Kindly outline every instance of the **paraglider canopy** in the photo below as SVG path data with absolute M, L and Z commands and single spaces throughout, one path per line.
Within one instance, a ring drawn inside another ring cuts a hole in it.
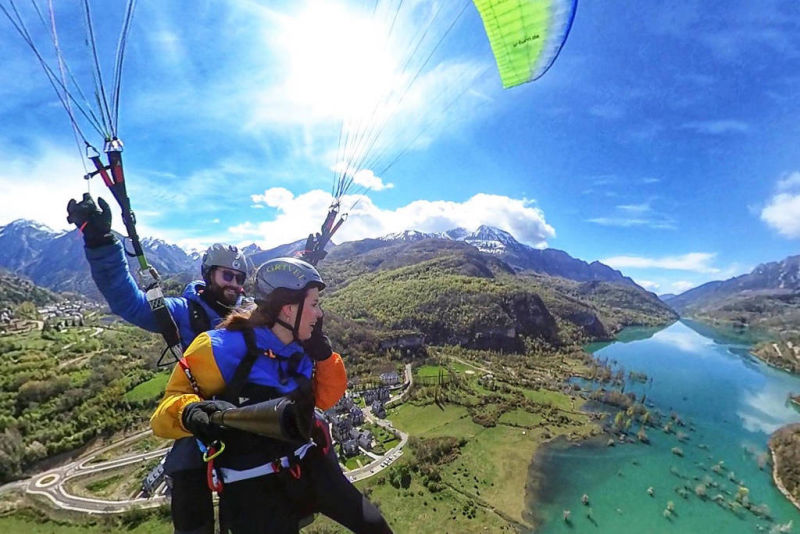
M 578 0 L 473 0 L 480 14 L 495 57 L 504 88 L 510 88 L 539 78 L 549 69 L 558 55 L 569 33 L 574 17 Z

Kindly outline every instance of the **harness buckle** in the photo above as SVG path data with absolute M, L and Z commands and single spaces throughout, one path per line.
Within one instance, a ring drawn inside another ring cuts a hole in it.
M 279 473 L 282 469 L 281 459 L 280 458 L 270 463 L 274 472 L 275 473 Z

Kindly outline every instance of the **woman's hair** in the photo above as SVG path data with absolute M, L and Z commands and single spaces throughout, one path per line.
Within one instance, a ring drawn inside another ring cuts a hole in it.
M 283 288 L 277 288 L 264 300 L 258 301 L 256 308 L 234 310 L 227 316 L 223 320 L 216 328 L 236 331 L 263 326 L 272 327 L 278 318 L 282 307 L 288 304 L 296 304 L 302 302 L 306 295 L 306 289 L 294 290 Z

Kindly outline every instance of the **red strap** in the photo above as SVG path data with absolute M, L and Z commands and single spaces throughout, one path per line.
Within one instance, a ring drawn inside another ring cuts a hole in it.
M 218 477 L 214 467 L 214 460 L 212 459 L 207 462 L 207 484 L 210 490 L 218 493 L 222 493 L 223 489 L 223 485 L 222 481 Z M 210 447 L 207 451 L 212 455 L 216 452 L 214 448 Z
M 202 397 L 199 387 L 195 379 L 192 374 L 188 363 L 185 357 L 183 357 L 178 360 L 178 364 L 181 368 L 189 381 L 192 388 L 195 394 Z
M 114 183 L 109 175 L 107 171 L 107 167 L 105 167 L 99 157 L 97 156 L 90 158 L 94 165 L 97 171 L 101 176 L 105 184 L 110 188 L 114 185 Z

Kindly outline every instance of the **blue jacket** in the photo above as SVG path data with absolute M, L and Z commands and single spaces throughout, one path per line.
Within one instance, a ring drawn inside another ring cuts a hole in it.
M 112 312 L 133 324 L 151 332 L 159 332 L 155 319 L 152 313 L 144 292 L 140 290 L 130 273 L 121 242 L 117 241 L 113 244 L 96 248 L 85 248 L 85 254 L 89 263 L 93 280 L 107 302 Z M 187 284 L 182 297 L 165 297 L 165 303 L 178 327 L 182 346 L 185 351 L 199 332 L 194 332 L 191 327 L 188 301 L 192 300 L 200 304 L 206 313 L 213 328 L 223 320 L 199 295 L 199 291 L 205 287 L 205 282 L 195 281 Z M 167 457 L 165 464 L 165 472 L 169 474 L 190 469 L 202 469 L 204 465 L 197 446 L 193 439 L 179 439 L 175 444 Z
M 91 249 L 85 247 L 85 254 L 89 262 L 93 280 L 107 302 L 112 312 L 133 324 L 151 332 L 159 333 L 155 319 L 152 313 L 144 292 L 140 290 L 129 271 L 122 244 L 118 241 L 113 244 Z M 199 332 L 193 332 L 190 323 L 188 299 L 200 304 L 206 312 L 213 329 L 223 318 L 200 297 L 199 292 L 206 287 L 203 281 L 193 281 L 187 285 L 181 297 L 165 297 L 165 303 L 178 327 L 181 338 L 181 343 L 184 350 L 189 346 Z

